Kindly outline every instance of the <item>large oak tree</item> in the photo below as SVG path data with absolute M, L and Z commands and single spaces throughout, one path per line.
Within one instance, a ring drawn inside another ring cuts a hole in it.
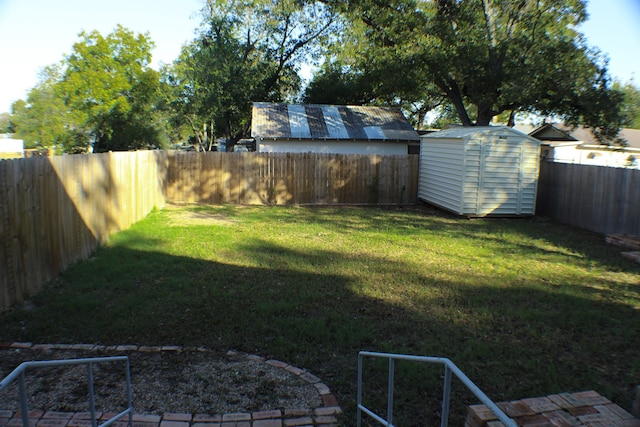
M 564 118 L 568 123 L 592 126 L 596 135 L 604 139 L 614 137 L 620 122 L 620 93 L 612 90 L 606 62 L 598 51 L 589 47 L 578 30 L 578 25 L 587 18 L 584 1 L 579 0 L 327 0 L 349 20 L 350 26 L 341 41 L 342 48 L 335 56 L 350 66 L 353 71 L 376 77 L 385 91 L 392 94 L 397 87 L 402 96 L 416 102 L 426 100 L 427 106 L 440 96 L 445 96 L 463 125 L 488 125 L 493 117 L 504 112 L 532 112 Z

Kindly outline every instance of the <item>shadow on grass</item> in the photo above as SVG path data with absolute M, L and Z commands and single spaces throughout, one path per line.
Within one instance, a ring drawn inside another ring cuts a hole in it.
M 204 346 L 219 350 L 233 349 L 273 357 L 318 373 L 337 395 L 345 411 L 343 424 L 354 425 L 357 352 L 367 350 L 449 357 L 495 401 L 536 396 L 565 391 L 596 390 L 627 408 L 633 386 L 640 383 L 640 334 L 640 312 L 632 306 L 605 299 L 599 290 L 567 291 L 580 285 L 563 276 L 562 285 L 542 288 L 526 280 L 509 286 L 490 286 L 471 269 L 457 273 L 457 280 L 445 279 L 431 271 L 420 271 L 402 260 L 325 250 L 299 251 L 266 241 L 248 240 L 236 249 L 252 257 L 264 267 L 248 267 L 162 253 L 152 250 L 161 239 L 133 233 L 117 246 L 102 249 L 89 261 L 75 265 L 33 298 L 32 305 L 3 314 L 0 326 L 0 341 Z M 440 374 L 430 369 L 401 363 L 397 369 L 396 420 L 405 426 L 431 424 L 439 411 Z M 450 224 L 448 216 L 424 217 L 399 213 L 387 219 L 374 211 L 364 213 L 367 228 L 391 227 L 394 221 L 411 220 L 409 227 L 440 227 L 442 233 L 468 233 L 475 239 L 502 242 L 490 227 L 479 230 L 470 222 Z M 614 268 L 620 268 L 600 249 L 577 248 L 569 241 L 563 245 L 552 227 L 544 237 L 576 256 L 585 256 Z M 374 407 L 384 405 L 386 388 L 382 366 L 375 365 L 367 384 Z M 376 285 L 363 283 L 336 266 L 345 262 L 370 272 Z M 333 211 L 300 210 L 297 221 L 329 221 Z M 492 250 L 521 251 L 519 256 L 539 247 L 526 242 Z M 463 416 L 463 403 L 476 403 L 468 394 L 456 389 L 458 418 Z M 526 221 L 508 231 L 528 238 Z M 402 278 L 386 285 L 385 278 Z M 363 222 L 355 221 L 353 226 L 358 229 Z

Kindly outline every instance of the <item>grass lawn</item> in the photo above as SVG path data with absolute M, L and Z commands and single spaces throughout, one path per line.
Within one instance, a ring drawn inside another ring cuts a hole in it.
M 194 206 L 156 211 L 130 229 L 117 234 L 89 260 L 75 265 L 47 286 L 24 307 L 9 311 L 0 317 L 0 341 L 204 346 L 221 350 L 233 349 L 271 357 L 311 370 L 328 384 L 345 410 L 343 425 L 355 425 L 356 368 L 358 350 L 382 351 L 449 357 L 496 402 L 568 391 L 596 390 L 628 410 L 634 386 L 640 384 L 640 266 L 619 256 L 620 249 L 605 244 L 603 236 L 566 227 L 547 220 L 463 219 L 429 210 L 276 207 Z M 402 363 L 398 365 L 395 419 L 401 425 L 424 425 L 438 414 L 442 370 Z M 371 363 L 366 396 L 376 406 L 385 400 L 384 367 Z M 454 383 L 456 405 L 477 402 Z

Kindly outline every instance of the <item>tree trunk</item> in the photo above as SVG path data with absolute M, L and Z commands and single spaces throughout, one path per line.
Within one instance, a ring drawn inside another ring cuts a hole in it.
M 454 106 L 463 126 L 474 126 L 468 114 L 462 98 L 461 92 L 457 86 L 454 81 L 450 86 L 444 79 L 437 79 L 435 83 L 440 89 L 444 91 L 447 97 L 452 103 Z
M 490 109 L 492 108 L 478 106 L 478 116 L 475 125 L 478 126 L 489 126 L 490 123 L 495 114 L 493 110 Z

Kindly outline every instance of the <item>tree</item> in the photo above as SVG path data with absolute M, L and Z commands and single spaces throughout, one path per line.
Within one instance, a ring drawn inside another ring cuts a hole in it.
M 75 131 L 86 135 L 87 139 L 86 143 L 93 145 L 93 151 L 123 150 L 139 148 L 161 147 L 165 141 L 161 119 L 155 107 L 160 92 L 160 83 L 159 74 L 149 67 L 153 43 L 147 34 L 135 34 L 119 25 L 112 33 L 105 37 L 96 31 L 89 33 L 84 32 L 80 34 L 81 41 L 74 44 L 72 53 L 65 58 L 65 70 L 59 85 L 60 93 L 64 94 L 64 102 L 69 110 L 70 118 L 77 127 Z
M 305 104 L 327 104 L 350 105 L 365 105 L 373 102 L 375 98 L 373 93 L 374 89 L 371 84 L 373 82 L 363 74 L 356 71 L 351 72 L 349 67 L 338 61 L 328 61 L 323 64 L 321 69 L 315 73 L 312 79 L 305 89 L 302 99 Z
M 295 0 L 275 1 L 265 0 L 243 1 L 208 0 L 205 12 L 204 29 L 194 41 L 183 48 L 180 58 L 174 63 L 165 79 L 173 89 L 173 99 L 168 103 L 176 114 L 176 122 L 186 123 L 192 130 L 197 146 L 209 147 L 216 136 L 223 136 L 231 147 L 240 139 L 249 135 L 252 101 L 278 102 L 293 98 L 299 92 L 300 82 L 297 72 L 302 59 L 314 57 L 333 24 L 333 15 L 327 6 L 319 3 L 306 3 Z
M 12 121 L 11 116 L 9 113 L 0 113 L 0 134 L 12 133 L 15 131 L 15 127 Z
M 624 99 L 622 106 L 623 126 L 629 128 L 636 129 L 640 129 L 640 89 L 633 84 L 633 82 L 627 82 L 625 85 L 619 82 L 615 82 L 613 87 L 623 93 Z
M 26 101 L 17 101 L 12 108 L 12 120 L 17 135 L 25 140 L 28 147 L 54 148 L 59 153 L 118 150 L 160 147 L 166 145 L 168 132 L 167 121 L 158 107 L 163 88 L 158 73 L 148 67 L 153 44 L 147 35 L 137 35 L 119 25 L 114 32 L 105 37 L 96 32 L 79 34 L 81 40 L 73 46 L 73 51 L 59 63 L 45 68 L 38 83 L 29 93 Z
M 583 37 L 575 28 L 586 19 L 585 2 L 578 0 L 440 0 L 436 1 L 416 0 L 353 0 L 341 2 L 329 0 L 351 23 L 350 32 L 341 42 L 353 46 L 347 51 L 354 56 L 356 67 L 374 69 L 383 82 L 403 87 L 404 96 L 414 102 L 425 100 L 425 90 L 430 96 L 425 104 L 431 104 L 438 96 L 444 96 L 453 107 L 463 125 L 487 125 L 493 117 L 506 111 L 533 112 L 565 118 L 568 123 L 592 126 L 596 135 L 604 139 L 615 136 L 620 121 L 619 112 L 620 93 L 612 89 L 605 62 L 598 52 L 588 47 Z
M 12 119 L 17 137 L 23 139 L 27 148 L 43 148 L 50 149 L 58 153 L 77 151 L 77 145 L 82 146 L 82 136 L 74 132 L 75 127 L 71 121 L 69 113 L 59 92 L 59 83 L 62 77 L 62 64 L 56 64 L 45 68 L 41 74 L 39 83 L 29 91 L 26 101 L 20 100 L 13 103 L 12 108 Z

